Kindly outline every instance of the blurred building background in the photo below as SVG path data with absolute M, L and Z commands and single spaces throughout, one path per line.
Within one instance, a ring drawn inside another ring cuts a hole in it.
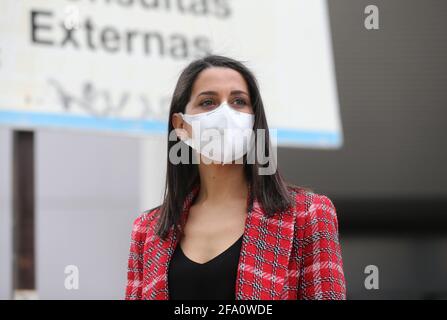
M 447 127 L 444 121 L 447 117 L 447 23 L 445 17 L 447 3 L 438 1 L 328 1 L 338 88 L 344 135 L 344 147 L 336 151 L 318 151 L 298 149 L 280 149 L 281 164 L 288 176 L 298 183 L 306 183 L 331 196 L 338 211 L 349 299 L 426 299 L 447 298 L 447 215 L 445 210 L 447 202 L 447 152 L 444 141 L 447 136 Z M 368 4 L 376 4 L 380 10 L 380 32 L 372 32 L 358 26 L 363 18 L 357 14 Z M 366 290 L 364 286 L 364 267 L 371 264 L 378 266 L 380 273 L 380 290 Z
M 335 150 L 283 147 L 279 148 L 279 165 L 285 177 L 297 184 L 306 186 L 329 196 L 337 208 L 344 265 L 349 299 L 447 299 L 447 151 L 445 146 L 447 110 L 447 2 L 434 0 L 402 1 L 337 0 L 328 2 L 334 59 L 343 133 L 343 147 Z M 144 209 L 160 202 L 162 191 L 152 186 L 147 180 L 161 181 L 165 177 L 162 170 L 152 170 L 165 166 L 164 137 L 128 137 L 51 129 L 21 130 L 0 126 L 0 299 L 14 298 L 16 290 L 31 289 L 42 299 L 122 299 L 124 291 L 131 226 L 133 219 Z M 380 8 L 380 30 L 364 29 L 364 8 L 371 3 Z M 64 289 L 65 267 L 74 264 L 80 270 L 79 290 Z M 380 289 L 370 291 L 365 288 L 365 268 L 368 264 L 378 266 Z

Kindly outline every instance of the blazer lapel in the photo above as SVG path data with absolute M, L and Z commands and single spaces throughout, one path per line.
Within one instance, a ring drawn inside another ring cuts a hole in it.
M 249 207 L 238 266 L 236 288 L 236 300 L 281 300 L 287 298 L 287 292 L 283 290 L 287 280 L 290 255 L 292 248 L 294 231 L 295 215 L 293 210 L 274 214 L 271 218 L 267 218 L 258 201 L 254 199 L 252 208 Z
M 152 233 L 146 248 L 147 259 L 145 265 L 146 270 L 144 277 L 146 282 L 143 288 L 143 298 L 151 300 L 169 300 L 168 273 L 170 262 L 175 249 L 180 239 L 173 225 L 171 227 L 165 240 Z M 190 207 L 199 190 L 199 186 L 197 183 L 185 198 L 179 224 L 178 224 L 182 229 L 186 222 Z
M 247 201 L 247 214 L 237 271 L 235 294 L 236 300 L 276 300 L 285 299 L 288 293 L 283 290 L 287 279 L 290 256 L 293 241 L 295 217 L 295 211 L 291 210 L 275 214 L 267 219 L 259 203 L 255 198 L 252 202 L 249 190 Z M 172 225 L 167 238 L 163 240 L 157 236 L 153 235 L 147 248 L 148 258 L 146 265 L 148 282 L 143 293 L 147 299 L 169 299 L 168 276 L 168 269 L 171 258 L 180 239 Z M 179 225 L 182 229 L 185 224 L 190 208 L 200 188 L 197 183 L 192 189 L 185 199 Z

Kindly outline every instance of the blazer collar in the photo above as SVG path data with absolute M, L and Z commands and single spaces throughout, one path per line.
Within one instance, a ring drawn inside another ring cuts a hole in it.
M 292 248 L 296 215 L 295 210 L 289 210 L 275 214 L 271 217 L 267 218 L 257 199 L 252 199 L 250 186 L 247 201 L 247 214 L 237 271 L 235 294 L 236 300 L 279 300 L 287 298 L 287 293 L 284 289 L 288 274 L 290 256 Z M 169 263 L 180 238 L 173 225 L 165 241 L 157 237 L 152 237 L 153 246 L 161 250 L 156 256 L 162 259 L 159 264 L 158 275 L 162 277 L 156 287 L 158 292 L 157 296 L 162 293 L 162 299 L 169 299 L 168 280 L 168 273 Z M 185 199 L 179 225 L 180 229 L 184 227 L 191 206 L 200 189 L 200 184 L 195 184 Z M 154 288 L 146 288 L 151 292 Z

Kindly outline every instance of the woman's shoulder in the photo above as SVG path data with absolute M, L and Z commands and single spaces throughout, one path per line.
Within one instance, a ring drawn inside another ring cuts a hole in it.
M 158 206 L 145 210 L 142 212 L 134 219 L 133 224 L 133 230 L 137 232 L 144 233 L 146 233 L 152 225 L 158 215 L 160 211 L 161 205 L 158 205 Z
M 292 199 L 294 208 L 298 213 L 299 218 L 307 218 L 313 217 L 319 219 L 324 219 L 328 218 L 333 219 L 337 219 L 336 215 L 337 215 L 335 206 L 333 202 L 330 197 L 325 194 L 317 192 L 311 189 L 306 187 L 302 187 L 294 185 L 288 185 L 288 189 Z

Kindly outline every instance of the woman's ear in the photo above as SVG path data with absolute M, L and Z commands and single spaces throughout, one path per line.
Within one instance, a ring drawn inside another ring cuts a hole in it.
M 177 136 L 182 140 L 184 140 L 188 138 L 189 136 L 187 131 L 185 128 L 185 122 L 182 117 L 179 113 L 174 113 L 172 117 L 172 124 L 176 133 Z

